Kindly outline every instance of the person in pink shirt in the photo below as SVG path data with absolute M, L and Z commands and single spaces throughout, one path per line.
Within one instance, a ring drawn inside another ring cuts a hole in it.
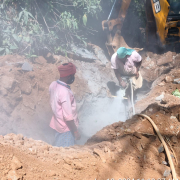
M 124 82 L 126 81 L 122 79 L 122 76 L 127 76 L 131 77 L 134 76 L 138 79 L 140 75 L 139 70 L 140 67 L 142 62 L 142 58 L 139 53 L 132 49 L 129 49 L 124 47 L 120 47 L 117 51 L 117 52 L 112 55 L 111 60 L 111 68 L 114 69 L 114 72 L 119 82 L 119 85 L 124 88 L 128 87 L 127 86 L 127 82 Z M 142 80 L 142 77 L 141 78 Z
M 76 107 L 76 102 L 73 94 L 71 90 L 69 85 L 73 83 L 75 78 L 76 68 L 74 64 L 72 63 L 67 63 L 58 67 L 58 70 L 60 74 L 60 79 L 56 81 L 52 82 L 49 88 L 50 98 L 50 104 L 52 109 L 53 115 L 50 123 L 50 127 L 56 131 L 55 136 L 55 146 L 62 147 L 67 147 L 72 146 L 75 144 L 75 140 L 79 140 L 80 139 L 80 135 L 77 128 L 79 123 Z

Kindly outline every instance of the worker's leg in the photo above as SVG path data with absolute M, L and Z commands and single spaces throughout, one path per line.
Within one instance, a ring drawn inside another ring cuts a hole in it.
M 56 132 L 55 137 L 55 146 L 60 147 L 66 147 L 73 146 L 75 143 L 75 139 L 71 132 L 72 131 L 68 131 L 64 133 L 60 133 Z

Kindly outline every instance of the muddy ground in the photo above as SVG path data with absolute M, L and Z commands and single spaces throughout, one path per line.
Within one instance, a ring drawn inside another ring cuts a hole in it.
M 40 57 L 31 61 L 21 56 L 5 56 L 0 58 L 0 96 L 1 100 L 0 105 L 0 170 L 0 179 L 61 179 L 98 180 L 130 178 L 138 179 L 159 178 L 172 178 L 168 160 L 159 140 L 150 123 L 146 120 L 136 115 L 125 122 L 125 114 L 120 101 L 113 97 L 119 89 L 113 73 L 110 67 L 110 63 L 97 55 L 97 50 L 93 60 L 83 57 L 75 57 L 71 54 L 74 59 L 57 56 Z M 162 55 L 154 54 L 147 52 L 142 52 L 143 62 L 141 72 L 145 80 L 145 89 L 150 91 L 143 95 L 136 104 L 136 112 L 149 115 L 157 125 L 163 137 L 169 139 L 169 142 L 175 153 L 171 152 L 178 176 L 180 176 L 180 155 L 180 99 L 171 94 L 176 89 L 180 89 L 180 85 L 174 83 L 174 79 L 179 78 L 180 72 L 178 69 L 179 55 L 174 53 L 168 52 Z M 78 104 L 78 110 L 85 131 L 89 130 L 87 136 L 83 133 L 84 137 L 83 143 L 91 136 L 91 137 L 84 146 L 76 146 L 68 148 L 60 148 L 52 146 L 53 142 L 54 133 L 48 126 L 52 114 L 49 104 L 48 88 L 50 83 L 60 77 L 57 71 L 57 65 L 70 61 L 76 64 L 78 72 L 75 83 L 71 86 Z M 22 63 L 27 62 L 33 67 L 33 71 L 26 71 L 22 70 Z M 106 124 L 101 123 L 107 119 Z M 160 100 L 156 98 L 162 95 Z M 88 120 L 89 124 L 85 124 Z M 102 114 L 102 120 L 100 110 Z

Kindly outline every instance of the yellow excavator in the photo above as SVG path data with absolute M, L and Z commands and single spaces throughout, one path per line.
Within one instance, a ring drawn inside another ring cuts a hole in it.
M 145 5 L 146 17 L 147 21 L 146 26 L 146 42 L 147 46 L 153 45 L 157 45 L 161 47 L 165 46 L 167 44 L 176 43 L 180 42 L 180 0 L 146 0 L 144 1 Z M 110 56 L 115 52 L 116 52 L 118 48 L 122 46 L 127 47 L 127 45 L 121 35 L 121 31 L 123 24 L 125 18 L 129 7 L 131 2 L 131 0 L 115 0 L 109 16 L 108 19 L 102 22 L 102 26 L 104 31 L 106 31 L 107 35 L 107 39 L 106 46 L 108 50 L 108 52 Z M 120 4 L 120 8 L 118 18 L 114 19 L 111 19 L 111 16 L 115 7 L 118 3 Z M 139 2 L 142 3 L 143 1 Z

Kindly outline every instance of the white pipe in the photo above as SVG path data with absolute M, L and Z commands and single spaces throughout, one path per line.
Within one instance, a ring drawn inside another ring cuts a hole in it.
M 131 93 L 131 102 L 133 110 L 133 115 L 135 115 L 135 110 L 134 103 L 133 98 L 134 100 L 133 95 L 133 90 L 132 79 L 130 79 Z

